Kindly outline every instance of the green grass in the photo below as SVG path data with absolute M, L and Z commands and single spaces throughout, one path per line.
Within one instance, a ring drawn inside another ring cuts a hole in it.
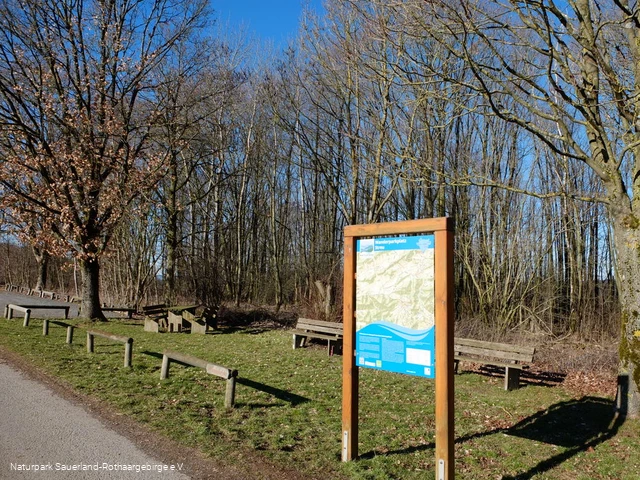
M 0 344 L 26 358 L 41 369 L 64 380 L 76 390 L 103 400 L 119 411 L 184 444 L 200 448 L 208 456 L 237 465 L 256 455 L 284 468 L 297 470 L 305 475 L 326 478 L 383 479 L 414 479 L 434 478 L 434 383 L 424 379 L 366 369 L 360 371 L 359 460 L 345 464 L 340 461 L 342 356 L 328 357 L 324 347 L 291 350 L 291 335 L 282 330 L 264 331 L 255 329 L 225 330 L 212 335 L 158 334 L 144 332 L 142 326 L 126 320 L 99 324 L 98 329 L 134 338 L 133 368 L 123 368 L 124 345 L 95 337 L 95 354 L 87 354 L 84 334 L 76 329 L 73 346 L 65 345 L 66 329 L 52 325 L 48 336 L 43 338 L 40 320 L 23 329 L 21 321 L 0 319 Z M 512 392 L 502 390 L 502 379 L 464 372 L 455 378 L 456 479 L 640 479 L 640 422 L 628 420 L 621 425 L 613 423 L 612 399 L 603 397 L 575 397 L 563 388 L 531 385 Z M 224 409 L 225 382 L 196 368 L 171 363 L 170 379 L 160 381 L 161 353 L 166 348 L 190 354 L 239 371 L 235 409 Z

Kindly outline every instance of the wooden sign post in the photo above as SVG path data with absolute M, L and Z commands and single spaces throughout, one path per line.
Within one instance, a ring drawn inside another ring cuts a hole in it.
M 402 238 L 423 233 L 433 234 L 434 264 L 434 290 L 433 294 L 435 323 L 435 395 L 436 435 L 435 464 L 436 480 L 454 480 L 454 413 L 453 350 L 454 325 L 453 304 L 453 221 L 449 218 L 437 218 L 376 224 L 346 226 L 344 232 L 344 295 L 343 314 L 344 328 L 343 351 L 342 450 L 342 461 L 350 461 L 358 457 L 358 401 L 359 367 L 356 361 L 356 306 L 357 274 L 357 243 L 359 239 L 384 236 L 398 236 Z

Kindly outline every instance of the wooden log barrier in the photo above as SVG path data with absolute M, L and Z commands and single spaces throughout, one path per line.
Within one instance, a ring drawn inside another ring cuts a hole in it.
M 48 320 L 50 319 L 43 319 L 43 334 L 44 336 L 48 335 L 50 322 L 57 325 L 62 326 L 67 328 L 67 332 L 66 341 L 67 344 L 72 344 L 74 326 L 67 324 L 63 322 L 53 321 Z
M 29 307 L 25 307 L 12 304 L 8 304 L 5 308 L 5 318 L 12 319 L 14 311 L 22 312 L 24 315 L 23 327 L 27 327 L 29 324 L 31 314 L 31 310 Z
M 121 336 L 95 330 L 87 330 L 87 353 L 94 353 L 94 337 L 97 336 L 125 344 L 124 363 L 124 367 L 131 367 L 132 361 L 132 350 L 133 338 L 129 337 Z
M 163 351 L 163 358 L 160 379 L 168 379 L 170 362 L 172 360 L 204 369 L 207 373 L 221 378 L 226 380 L 225 407 L 230 408 L 234 407 L 236 380 L 239 371 L 221 366 L 193 356 L 169 350 Z

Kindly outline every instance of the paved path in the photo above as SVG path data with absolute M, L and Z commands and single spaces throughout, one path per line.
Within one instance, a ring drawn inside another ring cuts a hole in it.
M 106 427 L 82 408 L 60 397 L 41 383 L 31 380 L 0 358 L 0 480 L 36 480 L 61 479 L 69 480 L 136 479 L 188 480 L 188 476 L 178 473 L 183 464 L 166 465 L 142 452 L 129 440 Z
M 40 298 L 36 296 L 29 296 L 13 292 L 0 291 L 0 315 L 2 315 L 6 304 L 25 305 L 47 305 L 70 306 L 69 317 L 74 319 L 78 314 L 78 304 L 70 303 L 47 299 Z M 51 310 L 41 309 L 37 309 L 32 312 L 31 318 L 64 318 L 64 312 L 58 309 Z M 19 313 L 15 313 L 17 318 L 21 319 L 23 314 Z

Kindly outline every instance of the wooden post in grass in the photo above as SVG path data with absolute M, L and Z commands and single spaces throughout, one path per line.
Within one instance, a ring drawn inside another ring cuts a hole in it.
M 347 226 L 344 230 L 344 268 L 343 315 L 344 329 L 342 421 L 342 461 L 349 461 L 358 457 L 358 394 L 359 368 L 356 362 L 356 318 L 358 307 L 356 303 L 358 262 L 357 243 L 359 238 L 367 239 L 372 237 L 395 236 L 389 240 L 381 237 L 381 241 L 395 242 L 397 236 L 404 238 L 412 235 L 427 233 L 431 235 L 425 241 L 433 242 L 434 267 L 433 292 L 435 325 L 435 361 L 436 447 L 435 480 L 454 480 L 454 435 L 453 344 L 454 330 L 453 299 L 453 221 L 448 218 L 438 218 L 376 224 Z M 425 365 L 425 370 L 432 368 L 434 364 L 421 360 L 412 359 L 411 364 Z M 358 362 L 368 367 L 366 358 Z M 412 355 L 419 353 L 412 348 Z M 412 372 L 417 376 L 423 373 Z M 375 368 L 380 367 L 374 363 Z M 429 375 L 433 376 L 431 369 Z
M 88 330 L 87 332 L 87 342 L 86 344 L 88 353 L 93 353 L 94 351 L 94 336 Z
M 133 339 L 128 339 L 130 340 L 125 343 L 124 365 L 124 367 L 131 367 L 132 361 L 132 351 Z
M 436 276 L 435 287 L 436 345 L 435 411 L 436 419 L 436 480 L 453 480 L 455 476 L 454 461 L 454 375 L 453 366 L 454 350 L 454 241 L 453 227 L 449 229 L 434 232 L 435 238 L 435 272 Z
M 74 328 L 74 326 L 70 325 L 67 326 L 67 330 L 66 343 L 68 344 L 72 344 Z
M 231 408 L 234 404 L 237 372 L 236 370 L 236 375 L 229 378 L 226 383 L 225 400 L 225 408 Z
M 359 370 L 355 361 L 355 268 L 356 256 L 354 236 L 345 234 L 344 241 L 344 252 L 343 317 L 344 326 L 343 341 L 343 387 L 342 410 L 342 460 L 347 462 L 358 457 L 358 424 Z

